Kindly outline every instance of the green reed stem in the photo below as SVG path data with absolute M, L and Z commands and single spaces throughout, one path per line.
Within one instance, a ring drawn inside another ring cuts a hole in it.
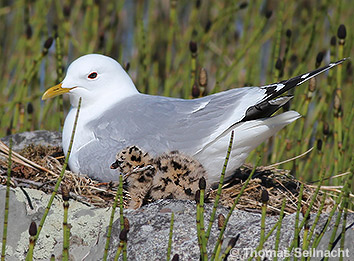
M 281 227 L 284 215 L 284 212 L 286 204 L 286 200 L 284 199 L 282 203 L 281 211 L 280 212 L 280 216 L 278 222 L 273 226 L 277 228 L 277 229 L 275 241 L 275 245 L 274 247 L 275 253 L 277 253 L 279 248 L 280 240 Z M 271 230 L 266 237 L 265 241 L 266 240 L 267 240 L 269 234 L 270 237 L 270 234 Z M 274 260 L 275 261 L 277 261 L 277 255 L 275 255 Z
M 173 233 L 174 217 L 174 212 L 172 212 L 171 217 L 170 225 L 169 238 L 168 245 L 167 256 L 166 260 L 169 261 L 170 259 L 171 252 L 172 246 L 172 239 Z
M 122 177 L 122 174 L 118 174 L 120 175 L 119 180 L 119 186 L 116 193 L 114 202 L 112 208 L 109 224 L 107 232 L 106 242 L 104 252 L 103 259 L 104 261 L 107 260 L 109 247 L 110 243 L 112 229 L 114 218 L 115 212 L 118 202 L 118 197 L 120 205 L 122 203 L 121 198 L 121 197 L 123 194 L 123 187 L 121 186 L 122 180 L 121 175 Z M 124 226 L 124 219 L 123 215 L 119 215 L 123 217 L 123 228 Z M 120 220 L 120 225 L 121 223 L 121 218 Z M 121 228 L 122 230 L 122 225 Z
M 204 219 L 204 205 L 205 189 L 202 189 L 201 187 L 200 192 L 199 210 L 200 224 L 200 228 L 201 246 L 201 256 L 203 261 L 208 261 L 207 252 L 206 246 L 207 248 L 207 243 L 205 234 Z
M 13 144 L 12 137 L 9 142 L 8 166 L 7 171 L 6 190 L 5 200 L 4 213 L 3 229 L 2 244 L 1 261 L 5 261 L 6 251 L 7 238 L 8 224 L 9 211 L 10 193 L 10 183 L 12 164 L 12 146 Z
M 216 255 L 217 249 L 221 246 L 223 235 L 224 233 L 229 220 L 239 200 L 251 179 L 253 175 L 255 172 L 256 168 L 260 162 L 261 161 L 261 157 L 259 157 L 256 164 L 254 166 L 251 173 L 245 182 L 235 200 L 230 210 L 220 231 L 217 241 L 216 245 L 215 245 L 211 259 L 212 260 L 214 260 Z
M 76 128 L 80 110 L 81 106 L 81 97 L 80 97 L 76 114 L 73 128 L 72 132 L 69 146 L 68 150 L 62 170 L 55 186 L 53 192 L 45 210 L 39 225 L 37 233 L 34 239 L 34 243 L 35 245 L 45 221 L 53 202 L 59 188 L 59 186 L 64 176 L 65 172 L 71 152 L 72 147 L 73 145 Z M 26 259 L 27 261 L 27 256 Z
M 209 222 L 208 228 L 206 234 L 206 242 L 208 242 L 208 241 L 213 223 L 215 221 L 215 217 L 217 208 L 221 194 L 222 190 L 222 187 L 224 182 L 224 178 L 226 170 L 230 156 L 232 148 L 234 137 L 234 131 L 232 131 L 231 134 L 228 148 L 223 167 L 220 177 L 218 188 L 215 198 L 213 208 Z
M 69 260 L 69 250 L 70 230 L 68 226 L 68 214 L 69 204 L 68 200 L 65 200 L 63 204 L 64 209 L 63 226 L 63 249 L 62 256 L 63 256 L 62 260 L 65 261 Z

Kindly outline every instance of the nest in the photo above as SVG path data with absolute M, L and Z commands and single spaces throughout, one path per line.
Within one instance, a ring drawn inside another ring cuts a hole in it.
M 47 193 L 52 192 L 62 169 L 64 162 L 64 157 L 62 149 L 58 147 L 36 145 L 29 145 L 18 154 L 14 152 L 12 156 L 13 163 L 11 169 L 11 186 L 15 187 L 30 188 L 41 190 Z M 268 214 L 275 215 L 279 214 L 284 199 L 286 203 L 285 213 L 291 213 L 296 212 L 298 201 L 298 196 L 301 183 L 289 174 L 289 171 L 263 167 L 258 167 L 236 206 L 237 209 L 255 212 L 260 212 L 261 206 L 261 191 L 266 188 L 269 194 L 268 209 Z M 112 206 L 118 187 L 118 182 L 103 183 L 92 179 L 85 175 L 78 175 L 66 169 L 62 183 L 66 185 L 70 192 L 70 196 L 74 199 L 91 206 L 103 207 Z M 239 193 L 245 181 L 252 171 L 252 166 L 246 165 L 235 172 L 232 178 L 224 184 L 221 195 L 220 203 L 226 207 L 231 207 Z M 302 204 L 306 206 L 315 194 L 316 186 L 304 185 Z M 6 185 L 6 177 L 8 162 L 0 159 L 0 184 Z M 323 191 L 317 195 L 314 205 L 311 210 L 315 213 L 319 208 L 323 199 Z M 327 197 L 322 212 L 328 212 L 334 204 L 333 200 Z M 211 189 L 208 194 L 208 201 L 213 203 L 218 189 Z M 6 157 L 8 154 L 8 148 L 1 142 L 0 150 Z M 128 191 L 123 191 L 125 207 L 130 198 Z

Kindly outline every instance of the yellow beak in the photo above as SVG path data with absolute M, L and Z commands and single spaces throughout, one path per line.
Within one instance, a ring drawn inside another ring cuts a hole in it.
M 42 99 L 43 100 L 44 100 L 55 97 L 62 94 L 67 93 L 75 87 L 71 88 L 64 88 L 62 87 L 62 83 L 59 84 L 54 86 L 50 88 L 43 94 Z

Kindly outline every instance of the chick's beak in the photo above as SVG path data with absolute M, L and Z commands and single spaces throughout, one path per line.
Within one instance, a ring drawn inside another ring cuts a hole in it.
M 59 84 L 54 86 L 50 88 L 43 94 L 42 99 L 43 100 L 44 100 L 55 97 L 62 94 L 67 93 L 75 87 L 71 88 L 64 88 L 62 87 L 62 83 Z
M 115 162 L 111 164 L 110 168 L 113 169 L 117 169 L 119 166 L 118 160 L 116 161 Z

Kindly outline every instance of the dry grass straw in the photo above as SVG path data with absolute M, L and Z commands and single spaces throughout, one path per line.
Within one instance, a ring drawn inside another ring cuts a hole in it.
M 261 206 L 259 199 L 261 190 L 266 187 L 269 193 L 269 198 L 267 214 L 274 215 L 279 215 L 283 200 L 287 202 L 285 214 L 295 213 L 298 201 L 298 194 L 301 183 L 290 175 L 290 171 L 286 170 L 277 169 L 273 167 L 258 167 L 252 179 L 240 199 L 236 207 L 243 210 L 255 212 L 260 212 Z M 38 189 L 48 193 L 52 191 L 55 183 L 62 168 L 63 160 L 63 156 L 55 157 L 55 155 L 62 152 L 61 148 L 28 145 L 20 154 L 14 152 L 12 157 L 14 162 L 12 170 L 11 185 L 15 187 L 19 186 Z M 91 179 L 85 175 L 79 175 L 67 170 L 63 182 L 70 190 L 70 196 L 75 199 L 83 203 L 99 207 L 112 206 L 119 182 L 102 183 Z M 244 181 L 252 171 L 251 165 L 245 165 L 236 172 L 233 178 L 224 184 L 220 200 L 220 203 L 226 207 L 231 207 L 241 188 Z M 316 212 L 319 208 L 324 195 L 324 191 L 332 191 L 334 195 L 340 192 L 340 188 L 332 186 L 323 186 L 316 200 L 312 211 Z M 304 194 L 302 200 L 305 205 L 310 201 L 313 196 L 317 186 L 304 184 Z M 333 198 L 327 197 L 325 203 L 324 212 L 329 212 L 334 204 Z M 214 201 L 217 191 L 217 189 L 209 191 L 209 200 Z M 124 190 L 124 206 L 127 206 L 130 199 L 128 192 Z M 6 156 L 6 145 L 2 143 L 0 147 L 2 154 Z M 0 159 L 0 167 L 6 170 L 7 162 Z M 5 184 L 6 178 L 1 176 L 0 180 L 1 184 Z

